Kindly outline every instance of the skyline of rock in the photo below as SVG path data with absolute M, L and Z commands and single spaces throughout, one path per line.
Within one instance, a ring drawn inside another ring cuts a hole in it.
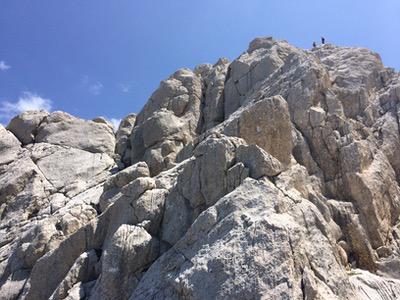
M 306 50 L 266 37 L 253 39 L 247 50 L 232 62 L 222 58 L 214 64 L 202 64 L 192 69 L 180 69 L 161 82 L 139 114 L 126 115 L 115 134 L 110 123 L 103 118 L 83 120 L 62 112 L 25 112 L 14 118 L 5 129 L 0 124 L 0 299 L 379 299 L 398 299 L 400 295 L 400 140 L 399 132 L 400 74 L 384 66 L 378 54 L 363 48 L 339 47 L 329 44 Z

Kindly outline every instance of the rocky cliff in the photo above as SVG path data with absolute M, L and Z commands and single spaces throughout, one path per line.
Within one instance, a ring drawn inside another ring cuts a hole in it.
M 400 74 L 384 66 L 378 54 L 366 49 L 325 45 L 307 51 L 270 38 L 258 38 L 250 43 L 248 50 L 232 62 L 222 58 L 214 65 L 199 65 L 193 70 L 181 69 L 162 82 L 139 114 L 126 116 L 115 135 L 110 124 L 103 118 L 86 121 L 62 112 L 27 112 L 15 117 L 6 128 L 0 126 L 0 299 L 400 299 L 400 141 L 399 130 L 400 102 Z

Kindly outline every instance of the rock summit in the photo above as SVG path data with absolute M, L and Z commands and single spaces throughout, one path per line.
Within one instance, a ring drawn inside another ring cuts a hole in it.
M 214 64 L 202 64 L 193 69 L 180 69 L 161 82 L 139 114 L 131 114 L 124 118 L 116 132 L 106 119 L 83 120 L 62 112 L 29 111 L 14 117 L 6 127 L 0 127 L 0 299 L 275 299 L 400 299 L 400 73 L 384 66 L 379 55 L 367 49 L 324 45 L 308 50 L 299 49 L 286 42 L 264 37 L 251 42 L 248 49 L 232 62 L 222 58 Z

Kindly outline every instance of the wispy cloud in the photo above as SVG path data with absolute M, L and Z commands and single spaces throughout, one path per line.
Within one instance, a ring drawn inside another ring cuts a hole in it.
M 88 75 L 84 75 L 81 79 L 81 86 L 86 89 L 92 94 L 96 96 L 100 94 L 101 94 L 102 91 L 104 87 L 102 83 L 94 80 L 91 80 Z
M 89 85 L 89 89 L 90 93 L 92 93 L 94 95 L 99 95 L 101 92 L 103 88 L 103 84 L 99 82 L 95 83 Z
M 129 93 L 131 89 L 131 84 L 125 83 L 122 83 L 118 84 L 118 85 L 122 93 Z
M 41 110 L 52 111 L 52 100 L 44 98 L 36 94 L 29 92 L 23 92 L 22 94 L 16 102 L 4 101 L 0 103 L 0 119 L 8 119 L 16 115 L 26 111 L 35 110 Z
M 0 71 L 5 71 L 11 68 L 11 66 L 6 64 L 6 62 L 4 61 L 0 61 Z
M 109 120 L 113 126 L 115 132 L 116 131 L 117 131 L 119 126 L 121 122 L 121 119 L 111 118 Z

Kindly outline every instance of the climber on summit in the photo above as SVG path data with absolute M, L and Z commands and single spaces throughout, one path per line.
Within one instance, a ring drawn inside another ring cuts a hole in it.
M 325 38 L 323 37 L 321 37 L 321 42 L 324 46 L 325 42 Z
M 315 47 L 317 46 L 315 40 L 312 45 L 313 45 L 313 48 L 317 48 Z

